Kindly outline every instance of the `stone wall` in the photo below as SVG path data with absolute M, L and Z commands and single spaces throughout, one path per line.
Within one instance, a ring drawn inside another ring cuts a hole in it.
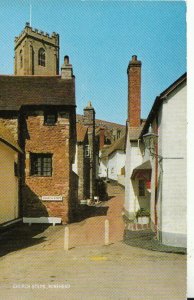
M 51 36 L 40 31 L 34 30 L 30 27 L 26 26 L 24 30 L 19 37 L 15 39 L 15 75 L 55 75 L 59 74 L 59 35 L 55 33 Z M 38 65 L 38 52 L 41 47 L 45 50 L 45 66 Z M 21 54 L 23 62 L 21 67 Z

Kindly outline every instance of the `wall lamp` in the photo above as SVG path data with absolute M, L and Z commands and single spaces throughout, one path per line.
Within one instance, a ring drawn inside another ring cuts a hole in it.
M 158 157 L 160 159 L 162 159 L 162 156 L 161 156 L 157 154 L 156 155 L 155 147 L 158 143 L 158 135 L 152 132 L 151 131 L 151 127 L 150 125 L 149 132 L 147 134 L 143 135 L 143 141 L 146 149 L 147 148 L 149 151 L 151 156 Z

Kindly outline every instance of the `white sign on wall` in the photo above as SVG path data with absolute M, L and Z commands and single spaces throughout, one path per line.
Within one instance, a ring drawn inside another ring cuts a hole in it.
M 41 199 L 43 201 L 62 201 L 63 199 L 63 197 L 61 196 L 42 196 Z

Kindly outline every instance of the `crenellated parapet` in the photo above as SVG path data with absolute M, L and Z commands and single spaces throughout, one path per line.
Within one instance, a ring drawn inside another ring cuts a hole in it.
M 28 22 L 27 21 L 24 29 L 20 34 L 19 36 L 15 37 L 15 41 L 14 39 L 15 44 L 15 48 L 21 43 L 26 36 L 31 37 L 34 39 L 40 40 L 40 41 L 44 40 L 45 43 L 51 44 L 54 46 L 59 47 L 59 33 L 58 35 L 55 31 L 50 34 L 41 30 L 35 29 L 37 28 L 32 28 Z

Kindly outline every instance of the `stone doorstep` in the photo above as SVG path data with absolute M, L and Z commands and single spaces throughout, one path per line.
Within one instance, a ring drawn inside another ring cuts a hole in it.
M 142 224 L 132 223 L 128 223 L 126 227 L 126 229 L 134 231 L 143 230 L 151 229 L 150 224 Z

